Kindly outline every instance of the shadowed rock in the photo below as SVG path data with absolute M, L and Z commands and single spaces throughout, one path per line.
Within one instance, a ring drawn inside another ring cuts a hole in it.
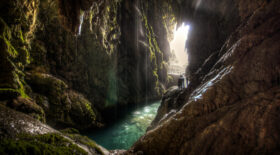
M 277 1 L 271 1 L 260 5 L 256 5 L 248 18 L 244 18 L 242 9 L 251 7 L 249 3 L 240 3 L 239 7 L 240 14 L 243 21 L 233 34 L 230 35 L 219 52 L 217 60 L 211 70 L 204 76 L 202 76 L 201 84 L 192 91 L 189 98 L 185 100 L 185 105 L 175 114 L 152 130 L 148 131 L 131 149 L 131 153 L 143 152 L 145 154 L 257 154 L 259 153 L 264 154 L 279 153 L 280 139 L 279 113 L 280 101 L 279 95 L 280 91 L 279 79 L 280 71 L 280 46 L 279 42 L 280 36 L 279 30 L 280 24 L 278 9 L 280 3 Z M 173 104 L 178 104 L 176 100 Z

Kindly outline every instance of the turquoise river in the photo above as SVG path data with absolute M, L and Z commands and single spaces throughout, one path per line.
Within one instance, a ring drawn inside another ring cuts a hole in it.
M 128 149 L 145 133 L 147 128 L 155 117 L 157 110 L 160 104 L 160 101 L 157 101 L 150 104 L 145 105 L 137 108 L 135 108 L 127 113 L 127 115 L 120 120 L 108 127 L 98 131 L 96 131 L 92 133 L 87 134 L 87 136 L 95 141 L 100 145 L 104 147 L 109 150 L 120 149 Z

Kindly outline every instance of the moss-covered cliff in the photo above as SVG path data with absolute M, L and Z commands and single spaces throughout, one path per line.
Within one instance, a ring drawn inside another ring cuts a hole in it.
M 36 153 L 47 148 L 53 152 L 62 150 L 66 153 L 98 153 L 98 149 L 93 142 L 78 135 L 60 133 L 41 123 L 46 123 L 58 129 L 71 127 L 83 130 L 102 127 L 105 121 L 114 119 L 110 110 L 161 97 L 169 80 L 167 73 L 167 64 L 170 54 L 168 41 L 172 39 L 172 31 L 176 23 L 180 25 L 183 21 L 190 25 L 190 31 L 187 43 L 190 64 L 186 70 L 190 81 L 188 88 L 182 91 L 172 89 L 165 94 L 158 115 L 147 133 L 126 153 L 163 154 L 195 154 L 203 153 L 224 154 L 229 151 L 242 154 L 267 153 L 279 152 L 279 109 L 279 39 L 279 2 L 275 0 L 260 1 L 254 0 L 238 0 L 208 1 L 156 0 L 150 1 L 134 0 L 17 0 L 17 1 L 0 1 L 0 106 L 1 116 L 0 137 L 5 139 L 1 142 L 0 153 L 8 153 L 14 149 L 15 144 L 23 146 L 14 151 L 24 151 L 29 148 Z M 31 130 L 24 137 L 17 133 L 25 133 L 25 127 Z M 38 129 L 49 130 L 58 134 L 46 132 L 40 134 Z M 82 140 L 83 145 L 74 143 Z M 85 143 L 89 144 L 86 148 L 82 147 Z M 71 146 L 70 150 L 64 146 Z
M 69 127 L 85 130 L 103 126 L 104 118 L 113 119 L 105 110 L 131 104 L 137 104 L 141 102 L 160 97 L 164 90 L 164 86 L 167 82 L 166 64 L 169 52 L 167 40 L 167 29 L 166 24 L 162 24 L 165 16 L 157 6 L 159 2 L 133 2 L 126 0 L 99 1 L 83 0 L 66 1 L 62 0 L 22 0 L 0 2 L 1 15 L 0 20 L 0 57 L 0 99 L 2 105 L 27 114 L 40 121 L 58 129 Z M 49 148 L 51 152 L 63 150 L 67 152 L 63 147 L 57 148 L 53 142 L 47 144 L 48 138 L 35 137 L 29 136 L 23 137 L 17 136 L 18 140 L 13 140 L 8 136 L 0 145 L 8 149 L 1 149 L 2 153 L 12 151 L 14 143 L 23 146 L 16 151 L 25 151 L 29 148 L 35 153 L 43 149 Z M 159 23 L 153 22 L 153 18 L 159 19 Z M 61 138 L 54 135 L 56 140 Z M 35 143 L 39 147 L 32 147 Z M 71 151 L 80 150 L 73 148 Z M 65 141 L 61 143 L 69 143 Z
M 82 129 L 101 126 L 102 116 L 107 115 L 106 110 L 129 104 L 134 104 L 161 97 L 167 83 L 167 64 L 169 53 L 169 48 L 167 37 L 170 25 L 166 24 L 168 14 L 157 6 L 163 3 L 159 1 L 149 2 L 120 0 L 108 1 L 72 1 L 43 0 L 37 1 L 22 1 L 22 6 L 20 2 L 1 2 L 1 43 L 1 79 L 0 88 L 1 100 L 6 100 L 4 104 L 24 112 L 27 106 L 34 111 L 38 105 L 40 109 L 34 116 L 55 126 L 61 124 Z M 88 121 L 82 123 L 75 121 L 76 115 Z M 169 10 L 167 5 L 164 10 Z M 20 98 L 27 98 L 26 101 Z M 155 18 L 159 22 L 154 22 Z
M 26 93 L 25 87 L 24 76 L 24 66 L 30 63 L 30 52 L 29 54 L 30 46 L 30 41 L 33 37 L 33 32 L 36 26 L 36 21 L 39 1 L 27 1 L 24 0 L 20 1 L 13 1 L 1 2 L 0 6 L 1 10 L 0 25 L 1 37 L 0 35 L 1 53 L 0 63 L 1 68 L 0 73 L 0 92 L 1 98 L 5 98 L 10 99 L 17 97 L 17 96 L 28 97 Z
M 163 24 L 163 12 L 152 3 L 150 4 L 150 8 L 145 8 L 146 3 L 139 2 L 139 6 L 135 7 L 135 2 L 115 0 L 111 2 L 107 1 L 95 2 L 89 10 L 79 12 L 80 21 L 76 25 L 79 29 L 71 32 L 63 24 L 59 24 L 61 17 L 61 9 L 59 12 L 59 4 L 55 1 L 41 1 L 40 6 L 40 11 L 38 17 L 38 27 L 32 45 L 34 47 L 31 52 L 34 61 L 28 66 L 28 70 L 38 72 L 48 73 L 56 76 L 64 80 L 69 87 L 83 93 L 96 108 L 101 112 L 109 108 L 113 108 L 122 105 L 132 104 L 160 97 L 164 90 L 164 86 L 167 82 L 166 62 L 168 61 L 169 47 L 166 37 L 166 28 Z M 152 16 L 158 19 L 161 23 L 153 23 Z M 148 10 L 155 10 L 149 13 Z

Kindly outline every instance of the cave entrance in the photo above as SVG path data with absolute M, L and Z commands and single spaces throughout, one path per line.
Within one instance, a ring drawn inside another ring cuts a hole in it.
M 168 74 L 177 75 L 185 74 L 185 70 L 188 64 L 188 56 L 186 46 L 185 46 L 187 38 L 188 38 L 188 34 L 190 26 L 184 23 L 179 27 L 175 26 L 173 33 L 174 34 L 174 38 L 170 42 L 171 57 L 169 61 L 169 63 Z

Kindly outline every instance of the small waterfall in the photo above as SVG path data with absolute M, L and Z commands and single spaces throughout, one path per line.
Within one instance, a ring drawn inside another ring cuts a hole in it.
M 79 34 L 75 35 L 75 61 L 79 60 L 78 59 L 78 39 L 81 34 L 83 22 L 84 22 L 84 13 L 85 12 L 81 11 L 80 20 L 80 24 L 78 29 L 78 33 Z
M 84 12 L 81 12 L 80 19 L 80 23 L 78 31 L 78 35 L 81 35 L 81 32 L 84 19 Z

